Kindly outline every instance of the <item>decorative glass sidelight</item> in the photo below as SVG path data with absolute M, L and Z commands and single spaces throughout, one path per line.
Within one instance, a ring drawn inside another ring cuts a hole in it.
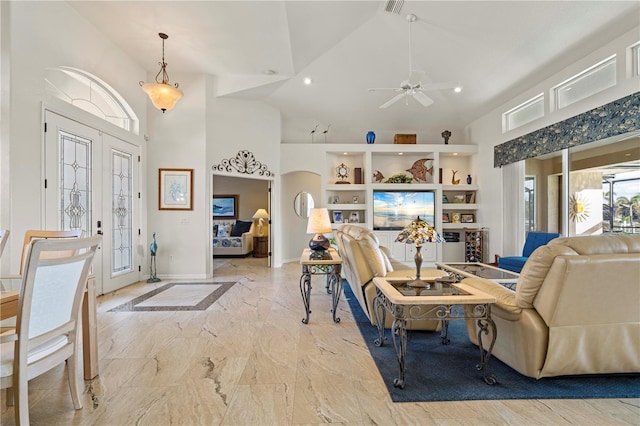
M 111 273 L 114 275 L 119 273 L 131 271 L 133 262 L 132 207 L 132 155 L 116 150 L 112 150 L 111 156 L 112 169 L 111 173 L 112 179 L 112 263 Z
M 62 230 L 69 230 L 82 229 L 87 236 L 92 234 L 90 200 L 91 202 L 91 155 L 92 141 L 60 130 L 59 134 L 60 146 L 60 183 L 61 187 L 60 194 L 60 217 Z

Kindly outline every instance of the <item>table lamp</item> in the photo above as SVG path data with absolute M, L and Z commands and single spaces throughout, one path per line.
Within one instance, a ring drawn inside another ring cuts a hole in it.
M 269 219 L 269 215 L 265 209 L 261 208 L 257 210 L 253 216 L 253 219 L 258 219 L 258 236 L 264 236 L 263 231 L 264 220 Z
M 331 223 L 329 217 L 328 209 L 324 208 L 310 208 L 307 229 L 307 233 L 315 234 L 313 238 L 309 241 L 309 246 L 311 250 L 310 259 L 331 259 L 331 255 L 326 250 L 330 247 L 330 243 L 326 236 L 322 233 L 328 232 L 332 232 Z
M 437 232 L 434 228 L 429 225 L 418 216 L 416 220 L 413 221 L 405 227 L 395 240 L 397 242 L 403 242 L 407 244 L 415 244 L 417 250 L 414 258 L 416 266 L 416 279 L 406 284 L 413 287 L 429 287 L 430 284 L 420 279 L 420 271 L 423 259 L 422 257 L 421 250 L 422 244 L 427 242 L 438 243 L 444 242 L 444 240 Z

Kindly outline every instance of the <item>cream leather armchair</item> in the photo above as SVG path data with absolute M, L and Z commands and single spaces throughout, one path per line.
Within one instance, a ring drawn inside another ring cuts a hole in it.
M 392 258 L 388 249 L 384 246 L 380 246 L 378 238 L 372 230 L 358 226 L 345 224 L 335 231 L 336 240 L 343 263 L 342 269 L 351 289 L 363 310 L 373 325 L 377 325 L 373 308 L 373 303 L 376 293 L 376 288 L 372 281 L 374 277 L 410 277 L 415 278 L 415 267 L 410 267 Z M 407 326 L 411 329 L 434 330 L 439 329 L 439 321 L 427 320 L 429 321 L 411 321 Z M 421 269 L 421 277 L 425 279 L 430 277 L 435 278 L 445 276 L 446 272 L 436 269 Z M 387 322 L 384 326 L 389 327 L 394 318 L 387 314 Z
M 492 317 L 496 324 L 498 336 L 492 354 L 524 375 L 535 378 L 553 376 L 608 373 L 640 373 L 640 235 L 601 235 L 558 238 L 533 252 L 521 272 L 515 292 L 487 280 L 471 278 L 462 281 L 499 299 L 492 309 Z M 477 344 L 477 334 L 474 322 L 466 322 L 470 339 Z

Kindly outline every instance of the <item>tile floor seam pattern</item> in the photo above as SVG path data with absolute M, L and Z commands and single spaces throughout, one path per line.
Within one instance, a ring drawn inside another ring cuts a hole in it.
M 640 425 L 640 399 L 616 400 L 548 400 L 474 401 L 427 403 L 393 403 L 359 332 L 343 295 L 338 308 L 342 323 L 334 324 L 331 317 L 331 296 L 326 294 L 321 277 L 313 277 L 310 324 L 302 325 L 303 309 L 299 288 L 300 268 L 296 261 L 274 269 L 266 268 L 266 259 L 245 258 L 217 261 L 212 281 L 238 282 L 217 301 L 203 311 L 161 312 L 108 312 L 113 308 L 160 286 L 141 282 L 99 298 L 98 305 L 99 346 L 101 375 L 86 385 L 83 410 L 74 411 L 64 379 L 66 374 L 64 364 L 29 383 L 32 424 L 118 425 L 150 424 L 290 425 L 332 423 L 355 424 L 565 424 Z M 3 389 L 1 424 L 14 424 L 13 409 L 6 407 L 6 393 Z M 157 362 L 168 362 L 170 367 L 158 369 Z M 296 371 L 287 375 L 292 363 Z M 294 347 L 288 352 L 282 349 L 287 345 Z M 153 339 L 163 340 L 165 344 L 159 345 Z

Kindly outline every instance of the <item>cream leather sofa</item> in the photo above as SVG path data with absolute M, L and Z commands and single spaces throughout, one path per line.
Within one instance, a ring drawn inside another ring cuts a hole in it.
M 415 277 L 415 266 L 412 268 L 392 258 L 388 249 L 380 245 L 377 237 L 372 230 L 358 226 L 345 224 L 335 231 L 336 240 L 340 255 L 343 260 L 343 272 L 351 289 L 373 326 L 377 324 L 372 304 L 376 294 L 376 288 L 372 281 L 375 276 L 384 277 Z M 439 321 L 411 321 L 406 327 L 412 329 L 433 330 L 439 329 Z M 421 278 L 434 277 L 441 277 L 447 274 L 442 270 L 421 268 Z M 387 313 L 386 327 L 390 327 L 393 318 Z
M 515 292 L 487 280 L 470 278 L 462 282 L 497 297 L 498 301 L 492 308 L 492 317 L 496 324 L 498 336 L 492 354 L 524 375 L 535 378 L 568 375 L 640 372 L 640 235 L 602 235 L 558 238 L 533 251 L 521 272 Z M 470 339 L 477 344 L 477 334 L 474 322 L 466 322 Z

